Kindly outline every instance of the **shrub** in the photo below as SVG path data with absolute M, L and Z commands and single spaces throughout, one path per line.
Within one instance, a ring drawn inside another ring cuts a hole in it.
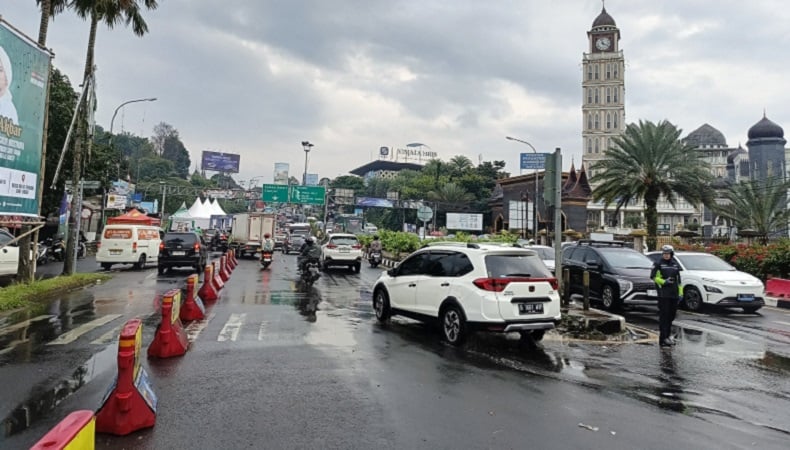
M 739 270 L 749 273 L 763 280 L 767 279 L 769 275 L 783 278 L 787 278 L 790 274 L 790 239 L 785 238 L 767 245 L 756 244 L 749 246 L 742 244 L 714 244 L 704 247 L 700 244 L 684 245 L 675 246 L 677 250 L 706 251 L 719 257 Z

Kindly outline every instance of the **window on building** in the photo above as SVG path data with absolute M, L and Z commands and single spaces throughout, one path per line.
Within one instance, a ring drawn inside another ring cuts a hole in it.
M 592 64 L 588 64 L 587 71 L 587 78 L 588 80 L 592 80 L 593 78 L 593 71 Z
M 595 64 L 593 69 L 594 71 L 594 80 L 599 80 L 600 67 L 599 64 Z
M 587 143 L 587 153 L 592 153 L 592 139 L 590 138 L 588 138 L 586 139 Z
M 619 77 L 619 62 L 617 63 L 615 63 L 613 69 L 613 75 L 614 79 L 618 79 Z
M 607 87 L 606 90 L 606 103 L 609 104 L 610 104 L 612 100 L 612 95 L 611 97 L 612 91 L 611 87 Z
M 600 149 L 599 147 L 599 143 L 598 139 L 595 139 L 594 147 L 594 151 L 597 155 L 598 154 Z
M 613 103 L 617 104 L 618 102 L 619 104 L 619 87 L 615 87 L 614 89 L 613 98 Z
M 599 113 L 595 112 L 597 113 L 593 113 L 594 115 L 594 129 L 596 130 L 600 129 L 600 120 Z
M 607 80 L 611 79 L 612 69 L 612 65 L 611 63 L 607 63 L 606 66 L 606 78 Z
M 593 97 L 592 96 L 592 88 L 587 88 L 587 102 L 588 104 L 592 104 Z
M 589 112 L 587 114 L 587 129 L 590 130 L 593 128 L 593 121 L 592 117 L 593 113 Z
M 612 117 L 611 113 L 607 113 L 606 116 L 606 129 L 609 130 L 611 129 L 612 125 Z
M 597 104 L 599 103 L 599 88 L 595 88 L 594 91 L 594 103 Z

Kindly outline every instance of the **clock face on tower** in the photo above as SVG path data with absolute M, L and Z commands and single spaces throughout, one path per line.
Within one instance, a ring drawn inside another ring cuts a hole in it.
M 601 37 L 597 39 L 595 44 L 597 49 L 603 51 L 607 50 L 611 47 L 611 42 L 610 38 L 606 37 Z

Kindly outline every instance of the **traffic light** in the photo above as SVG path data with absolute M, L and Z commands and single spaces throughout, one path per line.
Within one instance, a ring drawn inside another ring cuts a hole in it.
M 556 153 L 548 153 L 546 155 L 544 168 L 545 172 L 543 180 L 544 185 L 543 188 L 543 197 L 544 203 L 548 206 L 552 206 L 556 204 Z

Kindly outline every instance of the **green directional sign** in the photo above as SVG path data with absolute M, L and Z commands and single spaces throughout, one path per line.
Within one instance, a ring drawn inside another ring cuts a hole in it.
M 262 200 L 265 202 L 280 203 L 284 203 L 289 201 L 289 185 L 271 184 L 264 184 L 262 188 Z
M 325 188 L 321 186 L 292 186 L 290 201 L 292 203 L 320 205 L 324 204 L 325 200 Z

